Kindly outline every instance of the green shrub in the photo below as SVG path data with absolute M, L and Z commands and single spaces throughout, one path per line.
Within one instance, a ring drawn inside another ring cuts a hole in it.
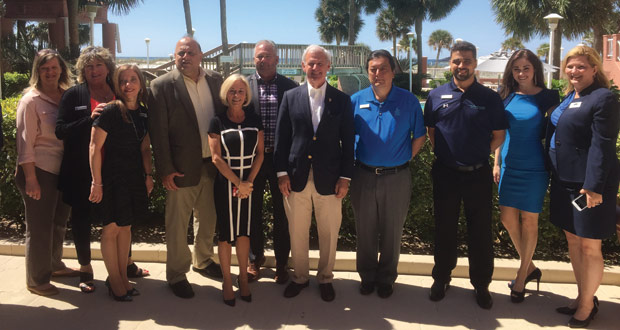
M 12 72 L 5 72 L 4 77 L 2 91 L 3 98 L 8 98 L 20 96 L 23 90 L 28 87 L 30 76 L 29 74 L 20 73 Z
M 399 74 L 395 74 L 395 76 L 393 80 L 393 84 L 396 86 L 404 89 L 409 90 L 409 73 L 397 73 Z M 417 83 L 418 79 L 418 74 L 413 74 L 412 77 L 412 89 L 414 94 L 419 94 L 421 90 L 421 86 Z M 425 79 L 429 77 L 428 75 L 422 75 L 422 78 Z
M 14 183 L 14 177 L 17 157 L 15 136 L 16 138 L 16 110 L 19 97 L 15 97 L 1 100 L 3 121 L 2 126 L 4 137 L 4 148 L 0 155 L 1 159 L 0 164 L 0 217 L 23 223 L 24 217 L 24 208 L 22 199 Z

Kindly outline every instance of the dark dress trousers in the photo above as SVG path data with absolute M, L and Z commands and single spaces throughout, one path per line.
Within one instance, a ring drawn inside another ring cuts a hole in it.
M 620 107 L 616 97 L 609 89 L 593 84 L 579 93 L 580 97 L 572 101 L 560 116 L 556 126 L 549 122 L 547 128 L 546 150 L 552 169 L 552 180 L 550 196 L 550 220 L 557 226 L 580 237 L 599 239 L 611 236 L 616 231 L 615 222 L 616 195 L 620 178 L 620 167 L 616 152 L 616 144 L 620 123 Z M 571 201 L 578 196 L 581 188 L 603 195 L 603 201 L 601 205 L 581 211 L 576 210 L 572 205 Z M 551 138 L 555 132 L 555 148 L 551 149 Z
M 271 200 L 273 208 L 273 244 L 276 261 L 276 266 L 283 267 L 287 265 L 290 248 L 290 241 L 288 229 L 288 223 L 284 209 L 282 199 L 282 195 L 279 189 L 276 172 L 273 159 L 273 148 L 270 150 L 265 150 L 265 156 L 260 170 L 254 181 L 252 201 L 252 217 L 250 237 L 250 243 L 253 260 L 259 259 L 264 256 L 264 233 L 263 210 L 263 199 L 266 183 L 269 182 L 269 187 L 272 198 Z M 284 93 L 289 90 L 298 86 L 297 82 L 279 74 L 276 74 L 275 83 L 277 87 L 277 105 L 279 109 Z M 251 74 L 248 79 L 252 93 L 252 107 L 256 114 L 261 118 L 261 111 L 259 97 L 258 78 L 256 74 Z M 271 128 L 275 131 L 275 127 Z
M 299 193 L 305 188 L 311 166 L 313 171 L 314 181 L 317 192 L 322 195 L 330 195 L 335 193 L 334 189 L 339 178 L 343 177 L 352 178 L 354 163 L 354 127 L 352 107 L 349 96 L 328 85 L 325 92 L 324 109 L 316 134 L 313 129 L 307 83 L 285 93 L 280 108 L 277 122 L 274 159 L 277 172 L 287 172 L 289 176 L 292 190 Z

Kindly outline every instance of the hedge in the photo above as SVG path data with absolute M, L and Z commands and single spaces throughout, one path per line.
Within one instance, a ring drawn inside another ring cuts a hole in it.
M 415 251 L 419 253 L 432 253 L 432 247 L 434 236 L 433 204 L 431 179 L 429 174 L 434 157 L 431 150 L 428 140 L 417 157 L 412 161 L 410 166 L 412 175 L 413 188 L 409 211 L 405 225 L 404 232 L 406 239 L 402 240 L 406 251 Z M 18 97 L 2 100 L 4 140 L 4 150 L 1 155 L 2 159 L 0 166 L 0 217 L 23 223 L 24 215 L 22 200 L 14 184 L 13 178 L 16 161 L 15 138 L 15 113 Z M 548 221 L 548 210 L 549 201 L 547 196 L 544 203 L 544 208 L 539 220 L 539 240 L 534 259 L 568 260 L 566 243 L 563 233 Z M 518 257 L 507 232 L 500 222 L 497 193 L 495 188 L 493 204 L 493 229 L 495 240 L 495 250 L 496 256 L 507 257 Z M 343 210 L 343 219 L 340 234 L 339 245 L 345 249 L 355 249 L 355 224 L 351 206 L 347 196 L 344 201 Z M 163 219 L 165 199 L 165 191 L 159 181 L 152 196 L 150 208 L 155 218 Z M 620 246 L 615 237 L 603 241 L 603 250 L 607 258 L 611 258 L 615 262 L 620 254 Z M 462 213 L 459 225 L 459 236 L 461 256 L 466 251 L 465 244 L 466 224 Z M 264 207 L 264 216 L 268 219 L 272 218 L 268 208 Z M 267 192 L 264 204 L 270 203 L 271 197 Z

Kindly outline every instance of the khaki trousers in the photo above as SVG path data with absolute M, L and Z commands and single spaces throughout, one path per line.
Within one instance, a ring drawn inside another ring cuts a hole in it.
M 337 248 L 337 241 L 342 218 L 342 200 L 333 195 L 320 195 L 316 190 L 313 179 L 313 173 L 311 168 L 308 181 L 304 190 L 300 192 L 291 192 L 288 198 L 284 197 L 284 208 L 289 221 L 289 227 L 292 261 L 294 266 L 293 281 L 300 284 L 307 282 L 309 278 L 309 233 L 311 222 L 313 205 L 317 224 L 320 256 L 318 266 L 317 279 L 318 283 L 328 283 L 333 281 L 333 271 Z
M 179 188 L 177 191 L 167 191 L 165 214 L 166 236 L 167 251 L 166 274 L 167 281 L 172 284 L 186 279 L 186 274 L 192 264 L 196 268 L 203 269 L 211 263 L 213 255 L 213 239 L 215 231 L 216 217 L 213 194 L 214 179 L 217 172 L 215 166 L 210 162 L 204 162 L 202 168 L 201 178 L 197 186 Z M 193 258 L 187 242 L 189 219 L 193 210 L 194 218 L 194 251 Z

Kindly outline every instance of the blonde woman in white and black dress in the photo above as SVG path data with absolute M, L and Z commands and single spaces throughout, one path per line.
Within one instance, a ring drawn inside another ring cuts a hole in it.
M 260 118 L 252 111 L 246 111 L 242 108 L 251 102 L 251 94 L 248 82 L 243 76 L 236 74 L 227 78 L 221 87 L 220 96 L 224 104 L 228 107 L 226 112 L 216 115 L 212 120 L 209 127 L 209 144 L 212 154 L 212 159 L 219 172 L 214 185 L 214 194 L 217 218 L 218 244 L 218 251 L 223 278 L 223 297 L 224 303 L 230 306 L 235 306 L 235 295 L 232 288 L 232 280 L 230 271 L 232 243 L 235 244 L 240 273 L 239 280 L 240 296 L 243 301 L 251 302 L 251 295 L 248 284 L 247 269 L 249 253 L 249 240 L 251 219 L 251 194 L 253 187 L 253 182 L 262 164 L 264 155 L 264 141 L 263 128 Z
M 89 153 L 92 179 L 89 201 L 96 203 L 94 213 L 103 223 L 101 238 L 101 250 L 105 265 L 109 275 L 106 283 L 110 295 L 117 301 L 132 301 L 132 297 L 140 294 L 128 280 L 127 268 L 128 254 L 131 242 L 131 225 L 136 219 L 144 217 L 147 212 L 148 195 L 153 188 L 150 140 L 147 130 L 146 91 L 145 81 L 138 67 L 134 65 L 122 65 L 116 71 L 113 79 L 115 91 L 119 100 L 108 103 L 101 114 L 93 123 Z M 102 147 L 105 151 L 102 156 Z

